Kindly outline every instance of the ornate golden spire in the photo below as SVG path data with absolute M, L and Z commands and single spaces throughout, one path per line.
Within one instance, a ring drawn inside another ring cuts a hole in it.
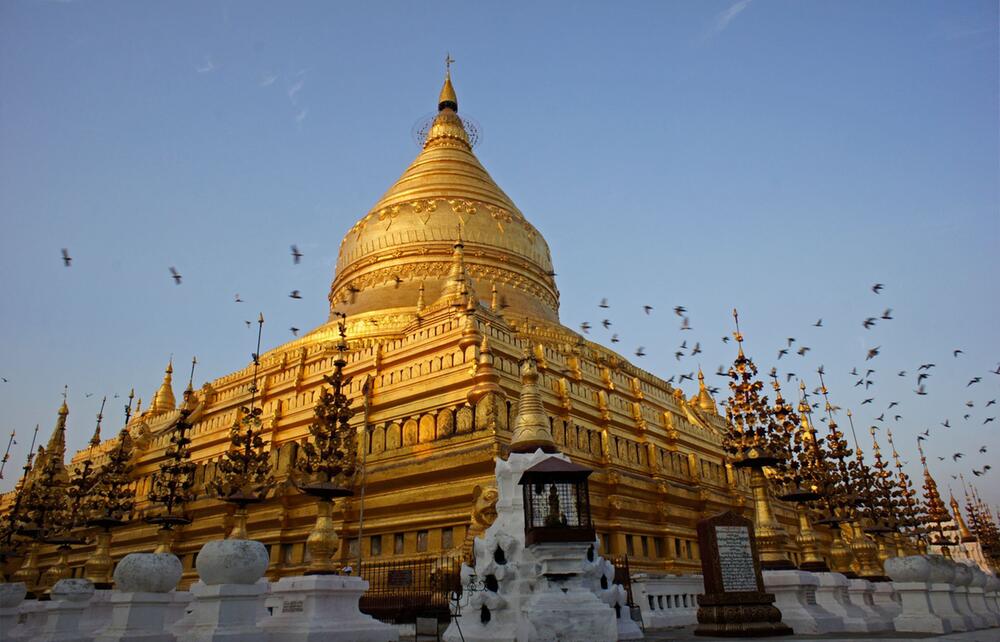
M 172 358 L 171 358 L 165 371 L 164 377 L 160 387 L 154 396 L 150 410 L 152 413 L 157 414 L 174 410 L 176 405 L 175 398 L 172 389 Z
M 976 538 L 971 532 L 964 519 L 959 504 L 949 488 L 950 501 L 949 503 L 953 514 L 955 523 L 959 532 L 960 540 L 963 543 L 975 542 Z
M 101 408 L 96 417 L 96 422 L 95 431 L 89 443 L 90 448 L 99 446 L 101 442 L 101 424 L 103 417 L 103 411 L 106 401 L 106 396 L 104 396 L 102 400 Z
M 464 260 L 464 245 L 460 236 L 453 246 L 451 266 L 447 281 L 442 292 L 441 299 L 449 301 L 455 306 L 466 306 L 468 301 L 477 299 L 471 278 L 468 277 Z
M 697 396 L 697 401 L 698 407 L 702 410 L 713 414 L 717 413 L 717 407 L 715 402 L 708 390 L 706 386 L 702 369 L 699 366 L 698 374 L 699 388 L 699 392 Z
M 551 433 L 549 423 L 538 390 L 537 383 L 539 376 L 536 361 L 532 355 L 522 361 L 521 368 L 522 387 L 518 407 L 518 412 L 512 437 L 510 447 L 511 452 L 533 452 L 539 448 L 546 452 L 554 452 L 558 451 Z
M 458 103 L 457 96 L 451 81 L 450 74 L 450 65 L 455 61 L 450 56 L 450 54 L 446 54 L 446 76 L 439 96 L 438 107 L 439 112 L 448 109 L 454 112 L 458 112 Z
M 475 404 L 486 395 L 492 393 L 502 393 L 502 389 L 499 385 L 499 377 L 492 363 L 492 351 L 489 344 L 488 336 L 483 336 L 480 348 L 474 379 L 475 383 L 468 396 L 470 403 Z

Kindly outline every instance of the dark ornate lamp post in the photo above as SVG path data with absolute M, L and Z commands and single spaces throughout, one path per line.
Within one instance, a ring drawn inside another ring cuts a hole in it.
M 745 356 L 742 347 L 743 337 L 739 328 L 737 311 L 733 310 L 737 329 L 734 335 L 738 344 L 738 355 L 729 371 L 731 395 L 726 405 L 728 427 L 723 444 L 735 467 L 750 468 L 754 503 L 754 524 L 762 568 L 774 570 L 795 568 L 787 553 L 788 534 L 775 517 L 771 505 L 765 468 L 780 468 L 789 456 L 789 435 L 786 424 L 790 413 L 783 403 L 778 409 L 769 407 L 766 395 L 760 395 L 764 384 L 756 379 L 757 369 L 752 360 Z
M 250 389 L 251 395 L 249 405 L 240 407 L 239 417 L 230 430 L 230 445 L 219 464 L 220 475 L 213 481 L 213 489 L 219 498 L 236 506 L 234 525 L 227 538 L 234 539 L 248 539 L 247 524 L 249 505 L 261 502 L 274 484 L 268 451 L 264 449 L 262 434 L 263 426 L 260 417 L 262 409 L 254 406 L 257 390 L 257 375 L 260 363 L 260 343 L 264 319 L 261 313 L 258 319 L 257 351 L 253 353 L 254 373 Z
M 356 434 L 349 422 L 354 413 L 344 390 L 350 382 L 343 375 L 347 349 L 345 315 L 341 315 L 339 326 L 340 338 L 336 347 L 339 353 L 334 362 L 334 373 L 323 378 L 331 389 L 324 389 L 315 408 L 316 418 L 309 427 L 310 439 L 299 451 L 295 464 L 295 484 L 299 490 L 317 499 L 317 519 L 305 543 L 312 559 L 306 574 L 337 574 L 337 569 L 331 558 L 338 549 L 338 539 L 332 517 L 332 507 L 334 499 L 354 495 L 350 487 L 355 477 L 357 444 Z
M 130 485 L 130 476 L 132 469 L 133 442 L 127 428 L 131 415 L 131 406 L 135 392 L 130 392 L 125 410 L 125 424 L 119 433 L 117 443 L 109 453 L 108 460 L 100 469 L 84 503 L 86 525 L 97 529 L 95 552 L 88 558 L 85 568 L 85 575 L 99 589 L 111 588 L 112 583 L 111 573 L 113 564 L 110 554 L 112 529 L 122 525 L 131 513 L 134 506 L 134 492 Z
M 188 433 L 193 426 L 187 421 L 192 411 L 186 399 L 178 419 L 173 428 L 170 440 L 170 444 L 165 453 L 166 458 L 161 464 L 158 472 L 154 473 L 148 498 L 151 502 L 163 505 L 163 512 L 146 520 L 149 523 L 158 525 L 158 542 L 154 553 L 171 553 L 172 535 L 174 527 L 190 524 L 192 520 L 182 513 L 184 504 L 193 499 L 192 488 L 194 484 L 195 464 L 190 461 L 190 447 L 191 440 Z

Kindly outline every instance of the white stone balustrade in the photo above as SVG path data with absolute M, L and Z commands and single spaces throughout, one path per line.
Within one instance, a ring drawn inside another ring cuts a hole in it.
M 848 579 L 847 592 L 852 603 L 864 611 L 869 627 L 868 632 L 877 632 L 890 631 L 894 629 L 891 618 L 881 612 L 875 607 L 874 598 L 875 587 L 873 582 L 860 578 Z
M 932 575 L 932 564 L 926 556 L 913 556 L 890 558 L 885 563 L 885 571 L 893 580 L 892 584 L 900 599 L 901 611 L 893 620 L 896 632 L 910 632 L 948 634 L 954 631 L 951 618 L 936 611 L 931 597 Z
M 170 624 L 168 617 L 175 602 L 174 589 L 182 574 L 182 567 L 178 558 L 172 554 L 134 553 L 125 556 L 118 564 L 114 573 L 116 589 L 111 596 L 112 610 L 110 623 L 95 635 L 94 642 L 175 642 L 175 636 L 165 628 Z
M 644 628 L 661 628 L 685 626 L 697 623 L 697 596 L 705 592 L 702 575 L 657 575 L 637 572 L 631 579 L 633 598 L 640 608 Z

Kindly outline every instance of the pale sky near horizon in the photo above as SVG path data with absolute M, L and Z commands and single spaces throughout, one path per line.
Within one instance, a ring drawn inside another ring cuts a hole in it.
M 996 2 L 824 2 L 762 1 L 586 3 L 58 2 L 24 0 L 0 3 L 0 295 L 2 447 L 11 428 L 18 434 L 0 491 L 16 483 L 34 424 L 46 440 L 68 384 L 70 447 L 81 447 L 90 436 L 101 397 L 135 390 L 148 404 L 173 353 L 177 395 L 184 387 L 191 355 L 198 355 L 197 386 L 247 365 L 256 335 L 243 324 L 263 311 L 265 350 L 291 339 L 290 325 L 307 330 L 327 320 L 327 293 L 340 240 L 417 154 L 410 127 L 434 108 L 449 50 L 462 113 L 480 122 L 484 134 L 475 154 L 550 243 L 561 295 L 561 321 L 574 330 L 585 320 L 595 326 L 588 335 L 666 380 L 704 368 L 711 386 L 726 384 L 714 371 L 734 358 L 731 309 L 738 306 L 748 351 L 763 373 L 777 366 L 791 398 L 798 376 L 817 386 L 816 367 L 824 364 L 833 403 L 852 410 L 869 457 L 868 425 L 891 426 L 910 474 L 920 477 L 914 438 L 929 428 L 928 458 L 943 494 L 1000 454 L 1000 394 L 998 318 L 1000 311 L 1000 129 L 998 125 L 998 11 Z M 974 481 L 992 504 L 1000 504 L 1000 466 Z M 105 411 L 104 435 L 114 434 L 122 420 L 120 398 Z M 915 394 L 918 365 L 935 362 L 923 397 Z M 693 331 L 681 331 L 675 305 L 687 307 Z M 850 372 L 875 368 L 867 392 Z M 293 242 L 306 254 L 297 267 L 287 253 Z M 184 274 L 182 286 L 171 283 L 169 266 Z M 75 259 L 68 270 L 61 265 L 63 246 Z M 789 354 L 777 359 L 789 336 L 796 339 Z

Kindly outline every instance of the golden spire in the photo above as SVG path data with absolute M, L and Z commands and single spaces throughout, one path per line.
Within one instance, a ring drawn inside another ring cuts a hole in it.
M 439 112 L 448 109 L 454 112 L 458 112 L 458 105 L 457 96 L 451 81 L 450 74 L 450 65 L 455 61 L 450 56 L 450 54 L 446 54 L 446 76 L 439 96 L 438 107 Z
M 160 387 L 154 396 L 150 411 L 157 414 L 174 410 L 176 404 L 174 395 L 172 389 L 172 358 L 171 358 L 165 371 L 164 377 Z
M 698 374 L 699 388 L 699 392 L 697 396 L 697 402 L 698 406 L 701 410 L 715 414 L 717 411 L 717 407 L 715 402 L 708 390 L 706 386 L 702 369 L 699 366 Z
M 464 246 L 459 232 L 459 236 L 454 244 L 450 271 L 441 295 L 441 299 L 450 301 L 455 306 L 466 306 L 469 299 L 476 299 L 472 279 L 468 277 L 464 260 Z
M 106 394 L 102 400 L 101 408 L 97 415 L 95 431 L 88 445 L 92 448 L 99 446 L 101 442 L 101 424 L 103 417 L 103 411 L 106 401 Z
M 546 452 L 554 452 L 558 451 L 551 433 L 548 419 L 545 413 L 537 385 L 539 375 L 534 357 L 530 356 L 522 361 L 521 368 L 522 387 L 518 407 L 518 411 L 510 446 L 511 452 L 533 452 L 539 448 Z
M 418 297 L 416 307 L 418 313 L 422 312 L 425 306 L 425 286 L 422 280 L 419 287 Z
M 470 403 L 475 404 L 486 395 L 492 393 L 502 393 L 502 389 L 499 385 L 499 377 L 493 365 L 492 358 L 492 351 L 489 344 L 488 336 L 483 336 L 479 352 L 474 378 L 475 383 L 468 396 Z
M 66 398 L 68 394 L 64 388 L 63 400 L 58 412 L 57 422 L 49 439 L 47 444 L 46 451 L 50 456 L 55 453 L 60 460 L 64 459 L 65 451 L 65 441 L 66 421 L 69 411 Z
M 970 531 L 964 519 L 959 505 L 949 487 L 950 502 L 949 502 L 954 518 L 955 523 L 959 532 L 960 540 L 963 543 L 976 542 L 976 537 Z

